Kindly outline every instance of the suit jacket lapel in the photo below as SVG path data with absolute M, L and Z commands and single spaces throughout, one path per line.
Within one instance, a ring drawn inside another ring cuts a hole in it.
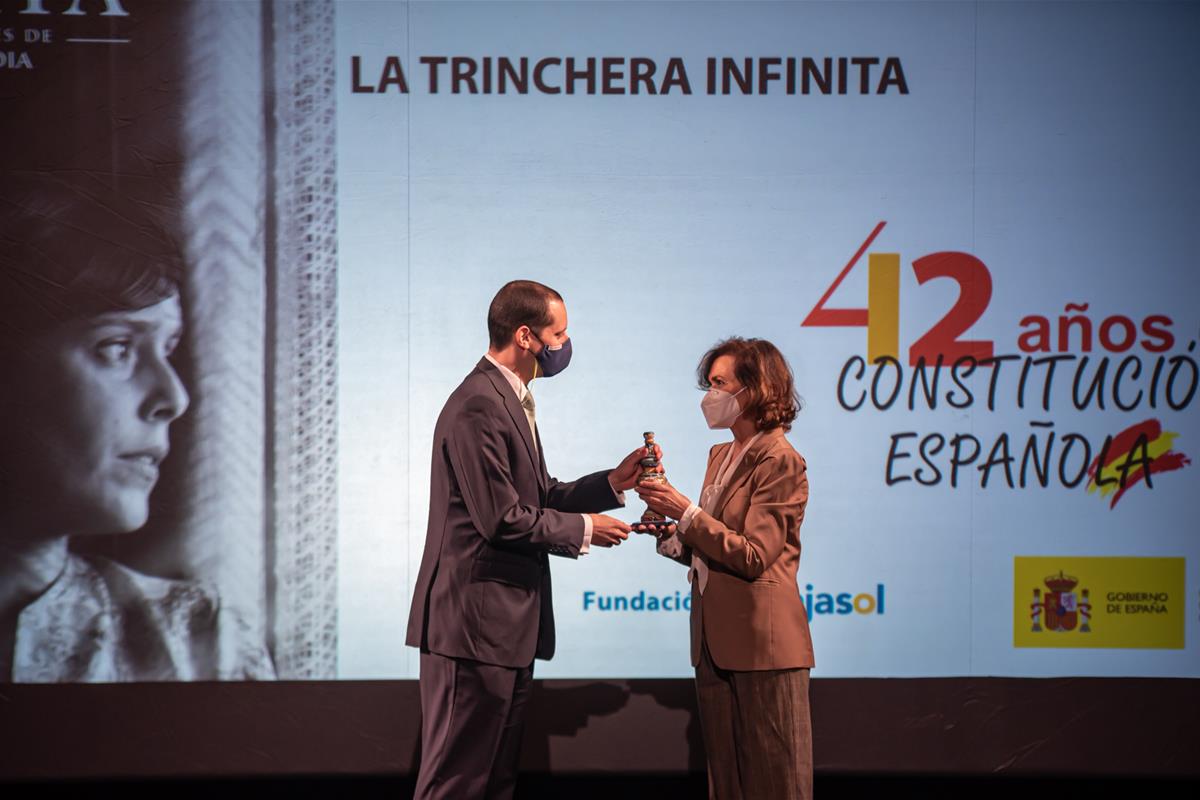
M 542 474 L 546 471 L 541 467 L 539 459 L 539 448 L 535 447 L 533 436 L 524 410 L 507 379 L 484 357 L 477 366 L 488 378 L 502 398 L 515 427 L 521 436 L 536 473 L 539 486 L 544 492 L 546 481 Z
M 757 462 L 770 448 L 778 437 L 783 435 L 782 429 L 775 429 L 764 434 L 741 458 L 718 500 L 713 516 L 719 518 L 729 500 L 739 487 L 748 480 Z
M 718 472 L 727 452 L 724 448 L 728 446 L 732 446 L 732 442 L 730 445 L 721 445 L 712 452 L 706 470 L 702 486 L 708 486 L 714 483 Z
M 549 487 L 550 479 L 544 456 L 544 448 L 540 437 L 540 433 L 535 429 L 536 448 L 538 459 L 538 475 L 542 490 L 542 503 L 546 501 L 545 494 Z

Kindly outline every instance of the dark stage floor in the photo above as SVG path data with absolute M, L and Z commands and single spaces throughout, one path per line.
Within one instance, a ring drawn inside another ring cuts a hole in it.
M 1200 792 L 1200 779 L 1191 780 L 1146 778 L 1010 777 L 853 776 L 817 775 L 814 794 L 822 800 L 838 800 L 842 798 L 921 798 L 965 800 L 984 798 L 1015 798 L 1019 800 L 1141 800 L 1193 800 Z M 367 800 L 375 798 L 394 800 L 412 797 L 412 778 L 379 776 L 312 776 L 308 777 L 267 778 L 116 780 L 0 783 L 0 795 L 6 799 L 61 797 L 128 797 L 130 793 L 176 798 L 216 798 L 257 794 L 294 798 L 343 797 Z M 519 800 L 562 798 L 569 800 L 620 800 L 706 798 L 705 775 L 583 775 L 561 776 L 530 774 L 522 776 L 516 796 Z

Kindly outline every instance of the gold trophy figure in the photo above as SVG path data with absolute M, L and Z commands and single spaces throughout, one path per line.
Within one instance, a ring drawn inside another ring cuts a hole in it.
M 665 473 L 659 469 L 660 462 L 655 453 L 655 435 L 653 431 L 648 431 L 643 433 L 644 439 L 644 445 L 648 451 L 648 455 L 639 461 L 642 471 L 639 477 L 639 481 L 650 481 L 658 483 L 666 483 Z M 644 531 L 658 535 L 675 523 L 664 516 L 648 508 L 641 517 L 640 524 L 645 526 Z

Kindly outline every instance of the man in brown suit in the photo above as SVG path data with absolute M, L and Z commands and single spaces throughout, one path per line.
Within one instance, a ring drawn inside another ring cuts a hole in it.
M 618 545 L 629 533 L 628 524 L 597 512 L 623 505 L 622 492 L 635 484 L 646 449 L 635 450 L 615 470 L 602 470 L 566 484 L 555 480 L 547 471 L 528 384 L 536 375 L 552 376 L 564 369 L 570 357 L 566 309 L 558 292 L 533 281 L 514 281 L 501 288 L 487 313 L 490 345 L 487 353 L 446 402 L 434 432 L 428 531 L 409 619 L 407 644 L 421 649 L 422 753 L 415 798 L 505 798 L 513 793 L 524 716 L 536 658 L 550 659 L 555 651 L 555 635 L 548 554 L 574 558 L 594 547 Z

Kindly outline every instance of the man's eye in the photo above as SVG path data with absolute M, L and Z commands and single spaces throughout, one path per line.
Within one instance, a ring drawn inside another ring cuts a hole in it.
M 114 365 L 122 362 L 128 358 L 131 350 L 131 342 L 127 339 L 110 339 L 101 342 L 96 346 L 95 351 L 98 358 L 104 363 Z

